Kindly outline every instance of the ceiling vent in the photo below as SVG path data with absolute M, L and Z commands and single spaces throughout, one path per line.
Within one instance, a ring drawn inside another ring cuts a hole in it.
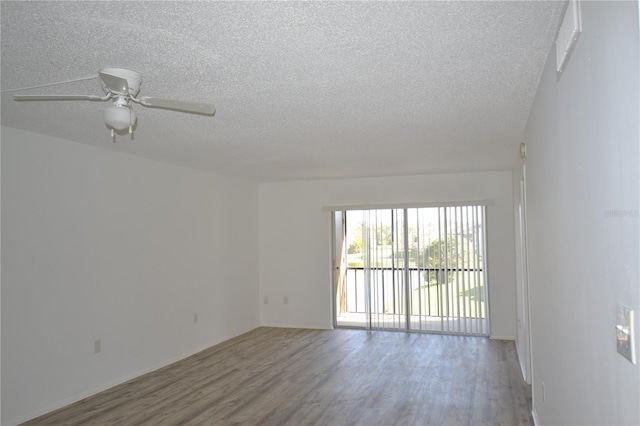
M 582 30 L 580 2 L 578 0 L 571 0 L 568 5 L 556 39 L 556 56 L 557 72 L 562 73 L 568 61 L 570 55 L 576 44 L 578 38 Z

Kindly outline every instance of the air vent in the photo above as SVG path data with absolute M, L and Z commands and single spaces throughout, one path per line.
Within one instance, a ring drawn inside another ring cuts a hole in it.
M 582 30 L 581 15 L 580 4 L 578 0 L 571 0 L 568 5 L 560 28 L 556 40 L 556 49 L 557 71 L 558 73 L 562 73 L 568 61 L 570 54 L 574 48 L 578 38 Z

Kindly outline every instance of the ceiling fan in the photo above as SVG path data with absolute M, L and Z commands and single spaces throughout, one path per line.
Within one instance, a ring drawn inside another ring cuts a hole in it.
M 128 128 L 130 135 L 138 117 L 133 109 L 132 104 L 136 103 L 146 107 L 158 108 L 203 115 L 213 116 L 217 110 L 213 104 L 148 97 L 137 97 L 139 92 L 142 80 L 139 72 L 128 69 L 109 67 L 100 70 L 98 75 L 105 96 L 89 95 L 14 95 L 15 101 L 44 101 L 67 100 L 110 101 L 114 102 L 104 110 L 104 116 L 105 123 L 111 130 L 111 136 L 114 137 L 114 130 L 121 131 Z M 45 85 L 46 87 L 56 83 Z

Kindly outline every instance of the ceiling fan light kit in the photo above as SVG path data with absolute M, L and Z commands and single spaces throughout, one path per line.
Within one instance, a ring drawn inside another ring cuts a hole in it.
M 122 131 L 128 128 L 130 135 L 137 120 L 137 116 L 131 104 L 136 103 L 143 106 L 204 115 L 213 116 L 216 110 L 213 104 L 148 97 L 137 98 L 142 81 L 141 75 L 137 71 L 121 68 L 110 67 L 101 69 L 98 74 L 105 96 L 85 95 L 13 95 L 16 101 L 68 100 L 113 101 L 113 104 L 107 107 L 104 112 L 104 120 L 107 127 L 111 129 L 111 136 L 115 138 L 113 130 Z
M 114 104 L 106 108 L 104 112 L 104 120 L 107 126 L 113 129 L 120 131 L 130 128 L 130 133 L 133 126 L 135 125 L 137 118 L 135 113 L 131 107 L 127 105 L 122 105 Z

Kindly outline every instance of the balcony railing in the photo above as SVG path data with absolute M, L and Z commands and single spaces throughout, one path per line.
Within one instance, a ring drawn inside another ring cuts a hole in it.
M 343 307 L 343 313 L 365 313 L 367 309 L 366 274 L 370 274 L 368 280 L 371 284 L 369 294 L 370 312 L 380 314 L 406 314 L 406 295 L 408 293 L 410 314 L 433 317 L 450 316 L 468 318 L 485 318 L 484 276 L 482 269 L 466 268 L 419 268 L 415 267 L 403 268 L 379 267 L 368 268 L 358 267 L 349 267 L 345 270 L 342 295 L 343 299 L 339 305 Z M 409 283 L 408 288 L 406 284 L 407 278 Z

